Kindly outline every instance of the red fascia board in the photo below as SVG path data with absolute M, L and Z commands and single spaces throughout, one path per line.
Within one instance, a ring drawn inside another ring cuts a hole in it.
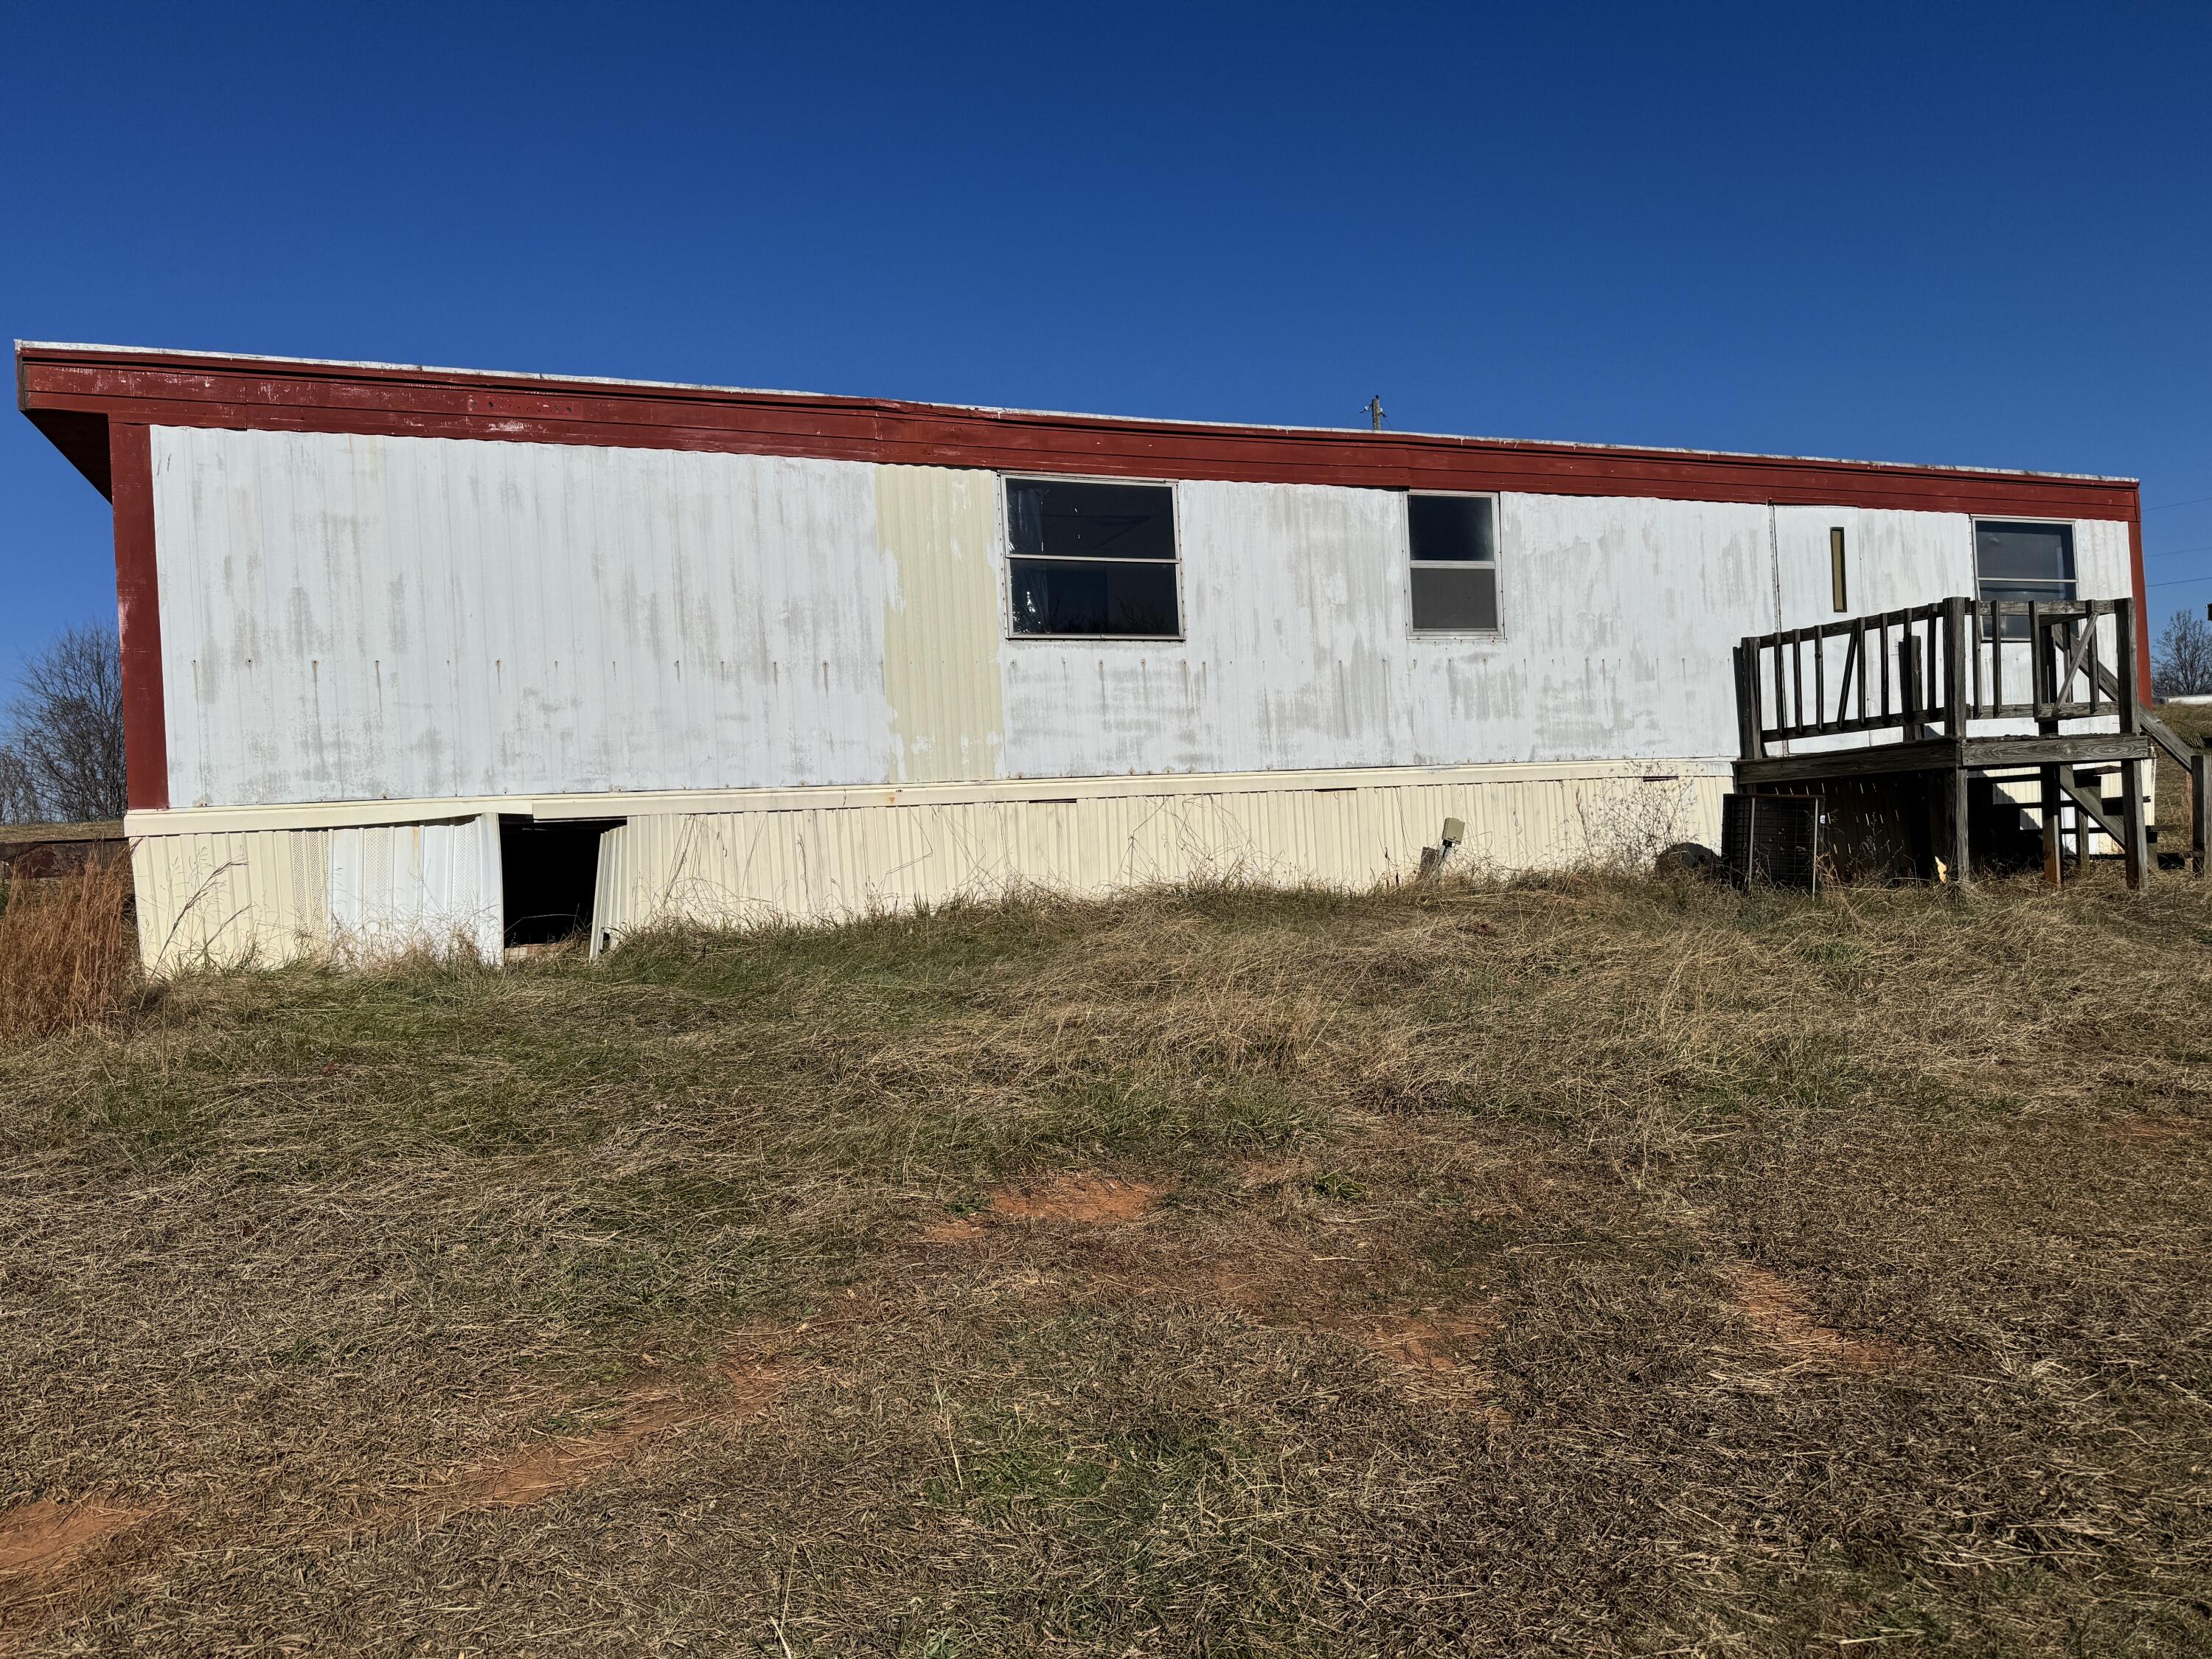
M 165 708 L 150 438 L 145 425 L 110 422 L 111 468 L 125 734 L 127 805 L 133 810 L 161 810 L 169 805 Z
M 468 372 L 27 347 L 18 350 L 19 398 L 27 414 L 64 411 L 137 424 L 372 434 L 751 453 L 1054 473 L 1811 505 L 2124 520 L 2135 514 L 2138 491 L 2133 481 L 1863 463 L 1380 433 L 1186 424 L 783 393 L 550 380 Z
M 105 497 L 112 497 L 109 422 L 102 416 L 56 409 L 27 410 L 28 417 L 64 457 Z

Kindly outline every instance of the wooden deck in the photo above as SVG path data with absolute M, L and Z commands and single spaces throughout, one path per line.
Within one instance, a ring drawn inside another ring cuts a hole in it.
M 2045 878 L 2057 883 L 2069 858 L 2077 864 L 2097 834 L 2118 845 L 2132 885 L 2139 885 L 2149 866 L 2146 768 L 2161 750 L 2188 770 L 2191 784 L 2191 866 L 2199 874 L 2206 868 L 2207 757 L 2158 721 L 2140 701 L 2131 599 L 2036 602 L 1955 599 L 1743 639 L 1735 653 L 1741 789 L 1798 793 L 1884 779 L 1916 791 L 1932 817 L 1928 859 L 1954 881 L 1970 880 L 1978 855 L 1972 839 L 1974 780 L 2005 774 L 2040 782 L 2024 813 L 2041 830 Z M 2107 801 L 2100 781 L 2118 772 L 2119 799 Z

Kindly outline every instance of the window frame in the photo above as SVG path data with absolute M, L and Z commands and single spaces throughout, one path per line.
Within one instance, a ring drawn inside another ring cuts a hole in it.
M 1408 606 L 1408 636 L 1413 639 L 1494 641 L 1505 637 L 1506 604 L 1502 573 L 1504 565 L 1502 501 L 1500 492 L 1407 488 L 1398 492 L 1404 505 L 1401 566 L 1405 573 L 1405 591 Z M 1412 550 L 1411 501 L 1415 496 L 1486 500 L 1492 507 L 1492 552 L 1489 562 L 1416 560 Z M 1413 574 L 1418 568 L 1448 570 L 1490 570 L 1492 574 L 1492 595 L 1497 620 L 1490 628 L 1437 628 L 1420 626 L 1414 615 Z
M 2057 586 L 2063 579 L 2067 591 L 2050 597 L 2064 603 L 2081 597 L 2081 520 L 2075 518 L 2007 518 L 1976 514 L 1967 520 L 1973 557 L 1973 597 L 1976 614 L 1980 618 L 1980 604 L 1996 596 L 1982 592 L 1982 526 L 2066 530 L 2066 558 L 2073 566 L 2073 575 L 2043 581 L 2038 577 L 2013 577 L 2013 584 L 2040 584 L 2044 586 Z M 1993 636 L 2002 644 L 2018 644 L 2027 637 L 2027 617 L 2004 617 L 2004 624 Z
M 999 543 L 1003 568 L 999 586 L 1004 638 L 1009 642 L 1044 643 L 1071 641 L 1095 644 L 1151 645 L 1186 642 L 1188 635 L 1182 543 L 1180 480 L 1140 477 L 1024 471 L 999 473 L 996 499 Z M 1170 560 L 1101 558 L 1095 556 L 1024 553 L 1012 549 L 1010 487 L 1019 483 L 1103 485 L 1164 489 L 1170 495 L 1170 533 L 1176 556 Z M 1018 630 L 1013 589 L 1013 567 L 1016 561 L 1089 565 L 1170 565 L 1174 574 L 1176 631 L 1171 634 L 1086 633 Z

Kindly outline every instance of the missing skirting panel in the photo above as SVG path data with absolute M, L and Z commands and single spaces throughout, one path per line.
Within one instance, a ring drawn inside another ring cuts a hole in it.
M 500 826 L 502 872 L 503 944 L 507 947 L 554 944 L 586 933 L 592 919 L 601 835 L 623 820 L 534 821 L 517 817 L 502 817 Z

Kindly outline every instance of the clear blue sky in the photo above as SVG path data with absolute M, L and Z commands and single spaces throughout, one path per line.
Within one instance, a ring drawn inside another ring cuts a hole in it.
M 2212 599 L 2212 8 L 1791 6 L 939 7 L 14 6 L 0 15 L 0 323 L 10 336 L 671 379 L 1166 416 L 1354 425 L 1373 392 L 1401 428 L 2136 474 L 2157 611 Z M 113 609 L 106 506 L 19 415 L 0 419 L 0 675 L 61 625 Z

